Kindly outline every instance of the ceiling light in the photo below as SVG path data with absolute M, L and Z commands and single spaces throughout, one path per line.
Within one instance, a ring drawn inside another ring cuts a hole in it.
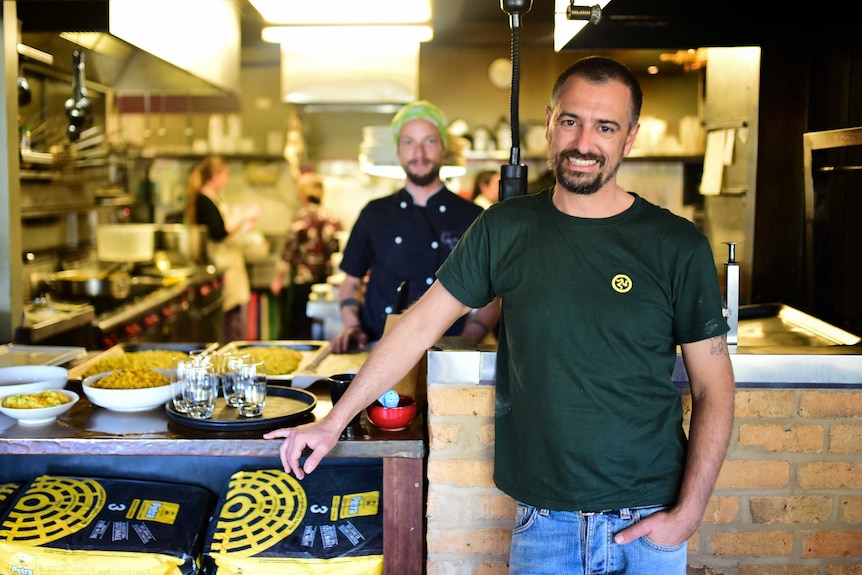
M 429 41 L 433 36 L 433 29 L 429 26 L 338 26 L 269 26 L 262 29 L 262 37 L 264 41 L 281 44 L 282 48 L 297 52 L 317 52 L 325 50 L 343 53 L 345 45 L 350 46 L 349 51 L 364 50 L 371 46 L 400 46 Z
M 430 0 L 375 0 L 371 2 L 358 2 L 354 0 L 328 0 L 324 1 L 292 0 L 250 0 L 254 7 L 268 23 L 279 24 L 311 25 L 316 24 L 417 24 L 430 22 L 432 13 Z

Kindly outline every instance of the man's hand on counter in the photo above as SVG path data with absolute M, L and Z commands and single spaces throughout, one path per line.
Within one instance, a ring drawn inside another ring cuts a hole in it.
M 279 448 L 280 459 L 285 471 L 294 475 L 298 479 L 303 479 L 307 473 L 313 472 L 327 453 L 336 445 L 346 424 L 342 425 L 333 420 L 336 418 L 327 416 L 322 421 L 303 425 L 291 428 L 282 428 L 264 434 L 264 439 L 273 439 L 282 438 L 283 441 Z M 307 446 L 312 452 L 307 458 L 304 465 L 300 465 L 300 459 Z
M 357 349 L 362 350 L 366 349 L 369 339 L 368 334 L 364 331 L 360 325 L 351 325 L 346 327 L 337 335 L 331 340 L 332 350 L 335 353 L 346 353 Z

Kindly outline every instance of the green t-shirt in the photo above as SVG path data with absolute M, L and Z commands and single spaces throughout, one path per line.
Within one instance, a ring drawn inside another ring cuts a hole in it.
M 682 426 L 681 397 L 672 380 L 677 344 L 702 340 L 726 333 L 716 269 L 708 242 L 692 223 L 637 196 L 629 210 L 610 218 L 588 219 L 565 215 L 553 206 L 551 189 L 534 195 L 509 199 L 488 208 L 472 226 L 437 273 L 442 284 L 461 302 L 476 309 L 499 295 L 503 308 L 497 356 L 495 482 L 499 488 L 517 500 L 542 508 L 567 511 L 593 511 L 676 502 L 682 475 L 686 441 Z

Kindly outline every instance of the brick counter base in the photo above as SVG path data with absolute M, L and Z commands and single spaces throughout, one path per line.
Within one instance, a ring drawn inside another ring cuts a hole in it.
M 833 389 L 738 389 L 736 395 L 736 413 L 730 447 L 700 528 L 689 541 L 689 575 L 862 575 L 862 391 Z M 427 575 L 505 575 L 515 504 L 493 485 L 494 386 L 428 383 L 429 445 L 427 523 Z M 690 394 L 682 390 L 687 425 L 690 412 Z

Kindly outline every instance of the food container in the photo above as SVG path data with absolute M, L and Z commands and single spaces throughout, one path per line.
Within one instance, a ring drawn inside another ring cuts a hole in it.
M 58 366 L 36 365 L 20 365 L 0 368 L 0 396 L 39 392 L 52 389 L 62 389 L 67 385 L 68 375 L 68 369 Z
M 381 429 L 392 431 L 402 430 L 412 423 L 417 414 L 417 403 L 411 398 L 404 395 L 399 395 L 399 401 L 397 406 L 391 407 L 386 407 L 376 401 L 367 407 L 366 414 L 371 423 Z
M 221 348 L 218 353 L 230 353 L 234 352 L 253 355 L 260 354 L 259 358 L 266 360 L 267 375 L 267 382 L 304 389 L 310 386 L 318 380 L 325 380 L 327 376 L 319 374 L 317 370 L 321 362 L 331 352 L 331 342 L 324 340 L 271 340 L 269 341 L 237 341 L 231 342 Z M 280 348 L 291 349 L 299 352 L 301 356 L 299 364 L 294 371 L 287 373 L 274 372 L 274 365 L 266 359 L 267 351 L 277 353 Z
M 69 400 L 65 403 L 53 406 L 34 408 L 14 408 L 2 406 L 2 403 L 5 397 L 0 398 L 0 413 L 17 420 L 20 425 L 41 425 L 53 422 L 58 416 L 71 409 L 80 398 L 75 392 L 64 389 L 60 389 L 55 392 L 65 396 Z
M 85 378 L 82 383 L 83 392 L 91 403 L 108 410 L 119 412 L 134 412 L 145 411 L 163 407 L 171 398 L 171 387 L 169 383 L 171 375 L 171 369 L 152 369 L 157 373 L 163 375 L 167 383 L 163 386 L 136 388 L 104 388 L 96 387 L 98 380 L 109 375 L 114 372 L 104 372 Z
M 97 256 L 99 260 L 106 262 L 144 262 L 153 260 L 154 250 L 154 226 L 150 224 L 103 224 L 98 226 L 96 232 L 97 238 Z
M 160 369 L 170 369 L 172 355 L 186 355 L 202 350 L 207 354 L 213 353 L 218 346 L 218 343 L 120 343 L 102 352 L 93 354 L 68 370 L 68 379 L 77 381 L 81 381 L 87 377 L 120 368 L 127 367 L 148 367 Z M 146 361 L 142 360 L 136 352 L 147 352 L 150 351 L 161 351 L 173 353 L 156 354 L 162 356 L 157 359 L 150 354 Z

